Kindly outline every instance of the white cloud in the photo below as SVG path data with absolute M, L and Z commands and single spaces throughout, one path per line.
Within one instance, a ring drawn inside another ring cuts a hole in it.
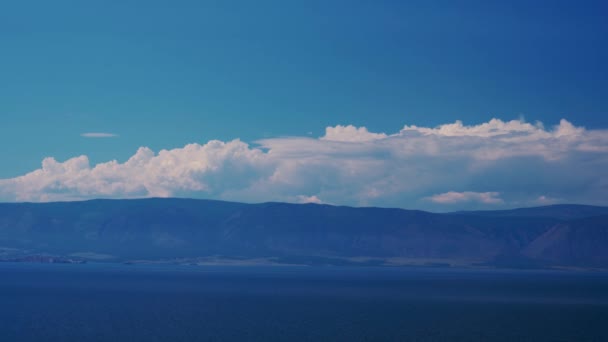
M 190 144 L 180 148 L 155 152 L 143 146 L 126 162 L 111 161 L 91 166 L 86 155 L 60 162 L 52 158 L 46 158 L 39 169 L 19 177 L 0 180 L 0 201 L 44 201 L 82 199 L 101 197 L 121 198 L 159 196 L 199 197 L 252 202 L 273 201 L 302 202 L 306 200 L 337 204 L 391 206 L 440 210 L 451 201 L 464 209 L 468 206 L 487 206 L 534 205 L 541 202 L 540 198 L 549 193 L 560 201 L 608 205 L 608 172 L 608 130 L 589 130 L 564 120 L 554 127 L 547 129 L 540 123 L 530 124 L 520 120 L 508 121 L 494 120 L 470 127 L 458 122 L 432 128 L 407 126 L 393 134 L 371 132 L 364 127 L 344 126 L 328 127 L 324 136 L 319 138 L 305 137 L 272 138 L 259 141 L 253 146 L 238 140 L 226 142 L 210 141 L 204 144 Z
M 314 196 L 299 195 L 296 199 L 296 203 L 310 203 L 321 204 L 323 203 L 318 197 L 313 195 Z
M 478 202 L 486 204 L 499 204 L 504 202 L 499 196 L 501 195 L 497 192 L 455 192 L 451 191 L 445 193 L 434 195 L 428 198 L 431 201 L 440 204 L 454 204 L 466 202 Z
M 130 159 L 123 163 L 111 161 L 91 167 L 86 156 L 76 157 L 61 163 L 52 158 L 45 158 L 42 163 L 42 168 L 17 178 L 0 181 L 0 194 L 12 194 L 17 201 L 47 201 L 67 199 L 106 197 L 167 197 L 182 194 L 204 194 L 216 196 L 232 188 L 239 188 L 248 184 L 250 180 L 263 176 L 264 164 L 264 153 L 257 149 L 252 149 L 245 143 L 236 140 L 226 143 L 219 141 L 211 141 L 204 145 L 194 144 L 187 145 L 183 148 L 171 150 L 162 150 L 157 154 L 148 148 L 142 147 Z
M 86 133 L 82 133 L 81 136 L 87 138 L 109 138 L 118 137 L 118 134 L 99 132 L 88 132 Z
M 535 134 L 541 132 L 546 133 L 541 124 L 534 125 L 518 120 L 514 120 L 507 122 L 497 119 L 492 119 L 489 122 L 474 126 L 466 126 L 459 120 L 454 123 L 441 125 L 435 128 L 418 127 L 414 125 L 410 126 L 405 125 L 401 132 L 414 131 L 427 135 L 454 136 L 466 136 L 489 137 L 521 133 L 531 133 Z
M 368 131 L 366 127 L 360 127 L 358 128 L 352 125 L 342 126 L 343 125 L 338 125 L 334 127 L 327 127 L 325 136 L 320 139 L 332 141 L 357 142 L 362 142 L 383 139 L 387 137 L 387 135 L 383 133 L 372 133 Z

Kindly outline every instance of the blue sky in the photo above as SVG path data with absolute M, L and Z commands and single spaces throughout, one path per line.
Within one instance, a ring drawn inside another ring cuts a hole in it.
M 548 127 L 559 124 L 562 118 L 588 130 L 608 129 L 608 43 L 608 28 L 604 16 L 608 7 L 602 1 L 524 1 L 502 2 L 472 1 L 140 1 L 24 1 L 0 4 L 0 147 L 0 178 L 11 179 L 39 168 L 45 156 L 61 161 L 86 154 L 91 165 L 116 159 L 122 164 L 142 146 L 158 151 L 216 139 L 227 142 L 237 138 L 254 146 L 259 140 L 288 136 L 323 137 L 328 126 L 351 125 L 379 133 L 397 133 L 406 125 L 433 127 L 461 120 L 472 127 L 496 118 L 506 121 L 523 118 L 528 122 L 542 121 Z M 119 135 L 113 138 L 99 139 L 81 137 L 86 132 L 104 132 Z M 405 206 L 416 203 L 398 200 L 381 204 Z

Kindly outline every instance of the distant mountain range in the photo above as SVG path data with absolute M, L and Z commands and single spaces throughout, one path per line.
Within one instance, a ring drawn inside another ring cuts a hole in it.
M 462 266 L 531 268 L 561 267 L 582 268 L 608 268 L 608 208 L 578 205 L 560 205 L 499 211 L 482 211 L 439 214 L 412 210 L 377 208 L 358 208 L 324 205 L 275 203 L 249 204 L 204 200 L 178 199 L 140 199 L 136 200 L 95 200 L 79 202 L 32 203 L 0 203 L 0 261 L 84 262 L 88 261 L 199 264 L 391 265 Z
M 543 217 L 563 219 L 565 220 L 586 218 L 590 217 L 608 215 L 608 207 L 604 207 L 583 205 L 572 205 L 552 205 L 539 207 L 525 208 L 521 208 L 509 210 L 479 211 L 468 211 L 456 212 L 455 214 L 495 217 Z

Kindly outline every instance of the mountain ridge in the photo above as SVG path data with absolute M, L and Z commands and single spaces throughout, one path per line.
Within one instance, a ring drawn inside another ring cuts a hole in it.
M 551 205 L 532 207 L 525 207 L 501 210 L 464 211 L 451 212 L 453 214 L 487 216 L 504 217 L 508 216 L 531 217 L 556 217 L 564 219 L 575 219 L 588 217 L 608 215 L 608 207 L 590 205 L 572 204 L 553 204 Z
M 0 259 L 15 260 L 15 254 L 43 254 L 78 257 L 94 261 L 96 256 L 109 256 L 108 260 L 127 262 L 142 260 L 152 262 L 173 261 L 199 264 L 211 259 L 263 260 L 272 262 L 365 264 L 369 262 L 382 265 L 482 265 L 498 267 L 563 267 L 608 268 L 608 214 L 608 207 L 570 205 L 523 208 L 502 211 L 439 213 L 393 208 L 335 206 L 324 204 L 298 204 L 270 202 L 252 204 L 212 200 L 175 198 L 148 198 L 123 200 L 101 199 L 71 202 L 31 203 L 0 203 Z

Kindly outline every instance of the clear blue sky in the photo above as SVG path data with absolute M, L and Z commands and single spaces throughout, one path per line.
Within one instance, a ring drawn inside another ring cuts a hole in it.
M 217 139 L 225 141 L 237 138 L 250 143 L 266 137 L 323 135 L 325 127 L 343 124 L 368 127 L 369 131 L 395 133 L 406 124 L 431 127 L 459 119 L 470 125 L 485 122 L 494 117 L 508 120 L 523 117 L 529 122 L 540 121 L 553 126 L 562 118 L 590 129 L 608 128 L 608 26 L 605 22 L 608 5 L 603 1 L 237 1 L 22 1 L 0 3 L 0 178 L 14 177 L 38 168 L 43 157 L 52 156 L 61 161 L 84 153 L 95 163 L 116 159 L 123 162 L 141 145 L 157 150 Z M 120 135 L 113 139 L 84 139 L 79 134 L 86 132 L 108 132 Z

